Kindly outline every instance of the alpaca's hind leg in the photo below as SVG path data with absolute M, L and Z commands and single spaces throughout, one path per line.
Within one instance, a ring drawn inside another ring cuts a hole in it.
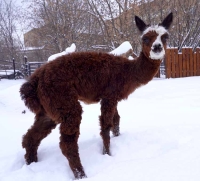
M 77 100 L 73 102 L 72 103 L 72 98 L 70 101 L 71 104 L 67 106 L 68 108 L 66 115 L 63 117 L 63 121 L 61 122 L 60 129 L 61 136 L 60 137 L 60 147 L 63 154 L 68 160 L 72 171 L 76 179 L 86 178 L 86 175 L 82 166 L 79 155 L 78 148 L 78 141 L 81 118 L 82 110 L 80 103 Z M 73 107 L 71 106 L 72 104 L 73 106 Z
M 101 103 L 101 112 L 100 121 L 101 131 L 100 133 L 102 137 L 103 141 L 103 154 L 107 154 L 110 155 L 110 131 L 113 125 L 113 119 L 114 117 L 117 104 L 117 101 L 109 100 L 102 100 Z
M 119 136 L 120 134 L 120 130 L 119 126 L 120 120 L 120 116 L 119 116 L 117 108 L 116 109 L 113 119 L 113 125 L 111 129 L 112 132 L 114 136 Z
M 51 131 L 53 129 L 56 127 L 56 123 L 53 121 L 43 113 L 40 113 L 35 116 L 35 121 L 33 125 L 27 132 L 23 137 L 22 145 L 26 150 L 25 159 L 27 164 L 29 164 L 33 162 L 37 162 L 37 150 L 40 143 L 42 139 L 46 137 Z

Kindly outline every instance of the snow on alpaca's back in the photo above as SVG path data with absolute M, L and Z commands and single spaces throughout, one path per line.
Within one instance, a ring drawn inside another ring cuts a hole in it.
M 133 49 L 129 41 L 126 41 L 124 42 L 119 46 L 115 49 L 110 52 L 110 54 L 116 55 L 120 55 L 127 52 L 129 49 Z
M 51 55 L 48 59 L 48 62 L 51 61 L 55 60 L 56 58 L 70 53 L 75 52 L 76 48 L 76 46 L 73 42 L 71 45 L 71 46 L 66 48 L 65 51 L 55 54 Z
M 117 55 L 121 55 L 129 51 L 129 50 L 133 50 L 133 48 L 129 41 L 126 41 L 124 42 L 116 48 L 110 52 L 110 54 Z M 131 60 L 134 58 L 130 56 L 127 58 Z
M 129 41 L 126 41 L 124 42 L 116 48 L 110 52 L 108 53 L 115 55 L 121 55 L 125 53 L 129 50 L 131 50 L 129 49 L 133 50 L 132 46 Z M 62 52 L 55 54 L 51 55 L 48 59 L 48 62 L 51 61 L 55 60 L 58 56 L 59 57 L 65 55 L 69 53 L 75 52 L 76 48 L 76 45 L 73 43 L 70 47 L 66 48 L 66 50 Z M 132 57 L 129 57 L 129 59 L 132 59 Z

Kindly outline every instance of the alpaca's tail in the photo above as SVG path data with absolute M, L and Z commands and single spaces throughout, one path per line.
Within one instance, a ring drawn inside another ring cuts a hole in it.
M 37 94 L 38 78 L 35 77 L 33 78 L 22 85 L 20 89 L 20 93 L 21 97 L 25 104 L 32 112 L 37 113 L 41 110 L 41 105 L 38 97 Z

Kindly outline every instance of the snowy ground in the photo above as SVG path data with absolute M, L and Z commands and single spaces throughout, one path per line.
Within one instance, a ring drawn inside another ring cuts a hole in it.
M 100 113 L 99 104 L 89 105 L 83 105 L 84 112 L 81 127 L 81 134 L 79 140 L 79 144 L 81 160 L 88 178 L 82 180 L 93 181 L 199 181 L 200 177 L 200 77 L 189 77 L 191 78 L 167 79 L 155 79 L 147 85 L 140 88 L 130 96 L 128 100 L 120 102 L 118 107 L 121 118 L 121 135 L 111 139 L 111 148 L 112 156 L 102 155 L 102 142 L 99 133 L 99 124 L 98 117 Z M 0 181 L 70 181 L 74 179 L 73 175 L 68 165 L 68 162 L 62 154 L 59 148 L 59 134 L 58 127 L 42 142 L 39 148 L 38 153 L 39 162 L 26 166 L 23 156 L 25 152 L 21 146 L 21 140 L 22 136 L 33 123 L 34 116 L 24 105 L 19 96 L 19 87 L 25 81 L 21 80 L 0 80 L 0 87 Z M 26 110 L 26 114 L 22 114 L 22 110 Z

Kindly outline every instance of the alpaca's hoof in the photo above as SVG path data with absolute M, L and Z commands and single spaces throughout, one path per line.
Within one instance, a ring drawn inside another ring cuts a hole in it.
M 87 178 L 87 176 L 86 175 L 82 175 L 84 176 L 76 177 L 75 180 L 77 180 Z
M 113 136 L 116 137 L 120 135 L 120 133 L 119 132 L 115 132 L 114 134 L 113 132 Z
M 33 162 L 37 162 L 38 161 L 37 156 L 31 155 L 27 156 L 25 155 L 26 164 L 29 165 Z
M 77 180 L 85 178 L 87 178 L 87 177 L 83 170 L 79 171 L 77 171 L 79 170 L 75 171 L 74 176 L 75 174 L 75 179 Z
M 119 127 L 115 127 L 114 129 L 113 127 L 112 133 L 113 131 L 113 136 L 116 137 L 120 135 L 120 132 Z
M 110 150 L 105 148 L 104 146 L 103 149 L 103 155 L 107 154 L 107 155 L 111 156 L 110 151 Z

